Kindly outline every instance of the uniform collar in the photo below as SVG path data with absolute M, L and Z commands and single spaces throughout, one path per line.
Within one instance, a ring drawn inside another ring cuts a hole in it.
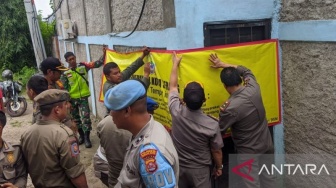
M 235 91 L 231 94 L 231 97 L 238 95 L 245 87 L 246 86 L 241 86 L 240 88 Z
M 151 128 L 153 125 L 153 117 L 154 116 L 150 115 L 151 117 L 149 121 L 140 131 L 131 141 L 130 147 L 129 150 L 132 147 L 137 147 L 143 143 L 141 142 L 145 139 L 143 138 L 147 138 L 149 134 L 150 134 L 152 130 Z
M 42 120 L 37 120 L 37 124 L 39 125 L 43 125 L 56 124 L 62 124 L 62 123 L 55 120 L 44 120 L 40 119 Z

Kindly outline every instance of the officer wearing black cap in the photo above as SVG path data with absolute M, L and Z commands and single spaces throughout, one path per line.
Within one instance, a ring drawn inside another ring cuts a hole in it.
M 0 187 L 15 187 L 22 188 L 26 187 L 27 181 L 27 173 L 25 163 L 24 163 L 22 154 L 19 143 L 14 143 L 6 142 L 6 141 L 2 139 L 2 135 L 4 128 L 6 124 L 6 117 L 4 112 L 0 110 Z
M 107 91 L 104 101 L 105 106 L 112 111 L 110 113 L 117 128 L 127 130 L 132 133 L 133 136 L 127 150 L 122 170 L 121 170 L 116 187 L 177 187 L 178 183 L 179 165 L 178 156 L 170 136 L 162 124 L 154 120 L 152 115 L 147 112 L 146 97 L 146 91 L 143 85 L 139 81 L 133 80 L 127 80 Z
M 49 85 L 48 89 L 64 89 L 64 87 L 60 79 L 62 72 L 68 70 L 60 61 L 59 59 L 52 57 L 48 57 L 42 61 L 40 65 L 40 69 L 47 80 Z
M 72 130 L 62 123 L 61 123 L 68 115 L 70 108 L 70 97 L 68 92 L 56 89 L 50 89 L 41 93 L 34 98 L 34 100 L 39 106 L 42 117 L 42 119 L 38 121 L 22 134 L 21 139 L 22 148 L 25 159 L 28 166 L 28 171 L 35 187 L 87 187 L 84 165 L 80 162 L 78 142 Z

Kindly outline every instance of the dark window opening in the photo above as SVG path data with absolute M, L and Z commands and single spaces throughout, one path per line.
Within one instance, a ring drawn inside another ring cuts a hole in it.
M 234 21 L 212 22 L 204 22 L 204 46 L 214 46 L 218 45 L 231 44 L 255 41 L 269 39 L 271 38 L 271 19 L 264 19 L 262 20 L 254 20 Z

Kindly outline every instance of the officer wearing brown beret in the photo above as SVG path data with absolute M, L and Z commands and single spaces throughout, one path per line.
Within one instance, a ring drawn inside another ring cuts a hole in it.
M 87 187 L 84 165 L 80 162 L 79 147 L 77 140 L 72 130 L 70 129 L 61 122 L 66 118 L 69 113 L 70 107 L 70 97 L 68 92 L 55 89 L 50 89 L 43 92 L 34 98 L 34 100 L 39 106 L 42 117 L 42 119 L 33 124 L 21 137 L 22 148 L 28 167 L 28 171 L 35 187 Z
M 0 110 L 0 173 L 0 187 L 17 187 L 22 188 L 26 187 L 27 181 L 27 173 L 25 165 L 22 157 L 22 153 L 20 149 L 19 144 L 12 144 L 2 139 L 2 133 L 4 128 L 6 124 L 6 117 L 4 112 Z

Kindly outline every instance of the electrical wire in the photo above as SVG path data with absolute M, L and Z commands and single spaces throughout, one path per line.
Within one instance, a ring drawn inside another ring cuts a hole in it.
M 53 12 L 52 13 L 52 14 L 45 18 L 43 18 L 49 21 L 50 18 L 60 9 L 63 2 L 63 0 L 60 0 L 57 6 Z
M 141 18 L 143 14 L 144 9 L 146 2 L 146 0 L 144 0 L 143 3 L 141 11 L 137 22 L 134 28 L 131 32 L 132 33 L 127 34 L 129 35 L 123 36 L 118 36 L 117 34 L 115 35 L 110 35 L 113 37 L 127 38 L 128 37 L 134 33 L 138 26 L 140 22 Z

